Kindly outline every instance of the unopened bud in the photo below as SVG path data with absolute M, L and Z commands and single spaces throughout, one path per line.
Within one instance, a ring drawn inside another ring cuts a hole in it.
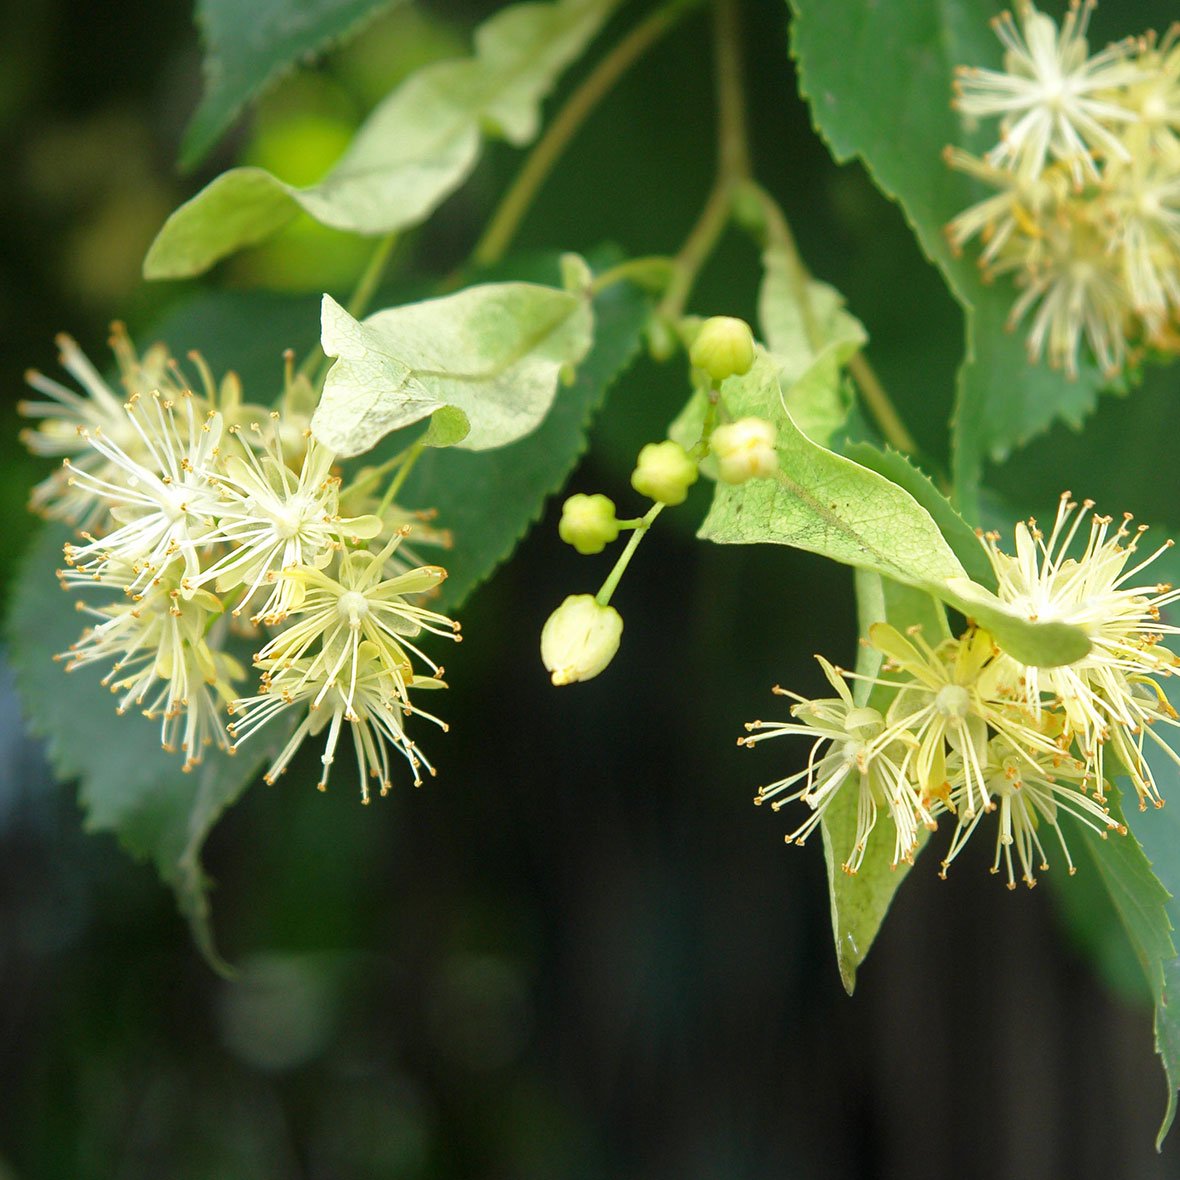
M 575 494 L 565 501 L 558 530 L 561 539 L 575 548 L 581 555 L 599 554 L 605 546 L 617 538 L 619 530 L 614 503 L 604 495 Z
M 689 355 L 691 363 L 708 375 L 714 384 L 718 384 L 730 376 L 743 375 L 751 368 L 755 355 L 755 346 L 752 331 L 746 322 L 735 317 L 717 316 L 705 320 L 690 348 Z
M 682 503 L 687 497 L 687 489 L 698 479 L 698 466 L 681 445 L 671 440 L 648 444 L 641 449 L 631 480 L 632 485 L 639 493 L 665 505 L 672 506 Z
M 773 476 L 778 469 L 778 459 L 776 451 L 777 429 L 770 421 L 755 417 L 748 417 L 716 428 L 710 437 L 710 448 L 717 460 L 719 478 L 726 483 L 740 484 L 752 479 Z
M 559 686 L 594 678 L 607 667 L 618 650 L 623 626 L 622 616 L 614 608 L 600 604 L 592 594 L 569 595 L 546 621 L 541 634 L 541 656 L 554 684 Z

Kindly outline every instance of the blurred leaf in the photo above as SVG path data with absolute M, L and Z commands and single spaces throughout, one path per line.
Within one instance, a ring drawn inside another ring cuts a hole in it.
M 1119 789 L 1113 787 L 1109 793 L 1111 816 L 1145 832 L 1163 820 L 1172 830 L 1160 856 L 1150 861 L 1134 832 L 1102 840 L 1098 834 L 1078 823 L 1071 826 L 1080 833 L 1109 894 L 1144 971 L 1155 1005 L 1155 1044 L 1167 1077 L 1168 1100 L 1156 1144 L 1161 1146 L 1175 1116 L 1177 1091 L 1180 1086 L 1180 1005 L 1174 1004 L 1180 987 L 1180 965 L 1172 938 L 1176 902 L 1166 886 L 1180 889 L 1180 845 L 1175 838 L 1175 824 L 1164 818 L 1175 809 L 1168 808 L 1131 819 L 1123 814 Z M 1180 776 L 1173 771 L 1169 777 L 1174 791 L 1180 784 Z M 1157 776 L 1164 768 L 1156 763 Z
M 1087 858 L 1079 872 L 1071 877 L 1053 871 L 1045 876 L 1059 917 L 1079 951 L 1089 961 L 1108 988 L 1126 1004 L 1145 1008 L 1153 1002 L 1150 989 L 1120 915 L 1114 906 L 1101 875 L 1091 869 Z
M 850 875 L 842 868 L 852 855 L 858 824 L 858 791 L 841 790 L 825 810 L 821 822 L 828 879 L 835 950 L 842 983 L 850 996 L 854 990 L 857 970 L 866 957 L 895 894 L 913 865 L 902 862 L 894 868 L 892 841 L 880 831 L 867 843 L 859 872 Z M 855 579 L 858 613 L 858 629 L 863 636 L 875 622 L 885 621 L 902 630 L 918 625 L 932 645 L 950 636 L 945 614 L 940 604 L 929 595 L 866 570 L 857 570 Z M 857 674 L 869 677 L 876 675 L 883 657 L 876 649 L 863 644 L 858 651 Z M 872 692 L 882 694 L 881 701 L 862 691 L 869 681 L 857 681 L 856 701 L 884 711 L 888 707 L 890 691 L 876 686 Z M 880 814 L 876 827 L 890 829 L 894 826 L 888 814 Z M 923 827 L 914 854 L 915 860 L 929 836 Z
M 967 341 L 953 429 L 953 452 L 956 496 L 967 519 L 977 519 L 976 498 L 985 458 L 1000 459 L 1060 418 L 1077 425 L 1093 410 L 1105 381 L 1092 363 L 1084 360 L 1076 380 L 1027 360 L 1022 340 L 1005 327 L 1016 293 L 1008 280 L 985 286 L 972 259 L 954 257 L 942 233 L 943 225 L 978 198 L 970 182 L 944 165 L 941 153 L 946 144 L 973 146 L 949 104 L 956 65 L 999 66 L 1000 46 L 989 22 L 996 8 L 992 0 L 969 0 L 953 5 L 932 5 L 924 0 L 792 0 L 792 51 L 799 67 L 801 90 L 810 103 L 814 120 L 839 162 L 860 156 L 882 192 L 900 203 L 926 255 L 937 264 L 967 316 Z
M 189 921 L 197 945 L 214 968 L 226 969 L 217 953 L 210 923 L 208 884 L 199 860 L 204 841 L 220 816 L 256 778 L 269 752 L 265 742 L 232 758 L 222 750 L 208 749 L 203 762 L 186 775 L 180 757 L 162 750 L 159 724 L 133 712 L 117 717 L 113 700 L 100 684 L 101 671 L 86 667 L 67 674 L 53 655 L 66 651 L 83 630 L 76 597 L 59 590 L 54 573 L 62 564 L 62 544 L 73 535 L 63 525 L 46 526 L 24 562 L 14 594 L 7 630 L 10 655 L 31 729 L 46 740 L 50 761 L 61 780 L 77 779 L 88 831 L 111 831 L 130 855 L 152 861 L 163 880 L 175 891 L 181 911 Z
M 587 426 L 612 383 L 635 359 L 649 310 L 648 300 L 634 287 L 620 283 L 606 288 L 592 301 L 595 323 L 594 343 L 570 386 L 561 388 L 546 418 L 533 433 L 502 449 L 480 453 L 455 448 L 427 451 L 419 460 L 400 498 L 403 503 L 437 509 L 440 523 L 451 531 L 455 545 L 444 561 L 449 575 L 441 590 L 444 608 L 454 609 L 509 556 L 530 525 L 539 518 L 545 499 L 560 489 L 587 445 Z M 556 259 L 550 259 L 549 272 L 556 275 Z
M 592 343 L 593 319 L 588 295 L 527 283 L 479 284 L 450 295 L 382 310 L 358 322 L 326 294 L 323 301 L 322 345 L 327 356 L 338 358 L 329 370 L 311 428 L 322 442 L 347 457 L 368 451 L 389 432 L 419 421 L 443 407 L 456 407 L 465 414 L 470 430 L 457 445 L 472 451 L 504 446 L 535 429 L 552 404 L 562 370 L 581 361 Z
M 185 133 L 180 152 L 180 166 L 187 171 L 197 165 L 248 104 L 301 62 L 357 33 L 371 15 L 401 0 L 253 0 L 248 5 L 235 0 L 197 0 L 195 16 L 204 44 L 205 94 Z
M 1155 1042 L 1168 1078 L 1169 1098 L 1159 1141 L 1166 1135 L 1175 1113 L 1177 1093 L 1180 1088 L 1180 961 L 1167 933 L 1180 929 L 1180 768 L 1171 753 L 1150 740 L 1145 743 L 1145 752 L 1166 806 L 1159 809 L 1131 810 L 1126 817 L 1139 856 L 1159 883 L 1153 888 L 1135 881 L 1138 892 L 1131 892 L 1131 886 L 1108 879 L 1106 883 L 1143 966 L 1155 1001 Z M 1150 576 L 1175 584 L 1180 577 L 1180 555 L 1171 547 L 1150 568 Z M 1164 682 L 1172 708 L 1180 707 L 1180 682 L 1174 677 Z M 1175 746 L 1178 729 L 1170 727 L 1158 736 Z M 1157 905 L 1165 905 L 1167 925 L 1162 924 L 1156 912 Z M 1097 856 L 1107 852 L 1105 847 L 1091 846 Z M 1116 886 L 1127 895 L 1121 905 Z M 1126 843 L 1112 838 L 1107 844 Z
M 383 234 L 420 223 L 468 176 L 477 159 L 483 134 L 496 135 L 519 147 L 531 142 L 539 130 L 541 102 L 566 67 L 580 56 L 618 0 L 560 0 L 549 4 L 518 4 L 497 12 L 475 31 L 475 57 L 428 65 L 411 76 L 374 110 L 343 157 L 320 183 L 306 188 L 291 187 L 261 168 L 237 168 L 223 174 L 171 215 L 149 250 L 144 266 L 145 277 L 157 279 L 197 275 L 226 255 L 261 240 L 287 223 L 300 207 L 326 225 L 363 234 Z

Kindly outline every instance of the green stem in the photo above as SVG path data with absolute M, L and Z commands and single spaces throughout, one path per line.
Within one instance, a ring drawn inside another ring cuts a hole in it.
M 683 316 L 686 303 L 702 267 L 714 249 L 729 220 L 732 203 L 732 186 L 727 177 L 718 177 L 696 222 L 674 260 L 674 275 L 658 308 L 658 316 L 667 322 L 676 322 Z
M 713 8 L 717 81 L 718 121 L 718 173 L 736 180 L 748 177 L 751 171 L 743 87 L 744 69 L 742 58 L 740 9 L 738 0 L 715 0 Z
M 652 45 L 658 41 L 697 0 L 672 0 L 630 31 L 597 65 L 567 100 L 529 154 L 516 178 L 500 202 L 472 254 L 472 263 L 487 266 L 499 261 L 506 252 L 522 221 L 557 161 L 583 123 L 624 74 Z
M 408 448 L 376 466 L 364 469 L 356 480 L 348 486 L 347 491 L 351 494 L 363 494 L 380 481 L 382 477 L 389 473 L 405 461 L 409 452 Z
M 699 274 L 729 222 L 736 188 L 750 176 L 750 159 L 742 83 L 743 71 L 740 37 L 740 22 L 737 0 L 713 0 L 718 138 L 716 178 L 699 217 L 674 261 L 675 272 L 657 312 L 668 322 L 680 319 Z
M 386 491 L 377 512 L 377 516 L 382 516 L 395 499 L 409 475 L 418 459 L 425 449 L 424 443 L 420 440 L 413 443 L 402 455 L 402 464 Z
M 898 450 L 905 454 L 916 455 L 919 450 L 918 444 L 908 430 L 884 388 L 863 352 L 858 352 L 848 363 L 848 368 L 861 393 L 864 403 L 886 439 Z
M 768 243 L 778 248 L 788 262 L 789 276 L 795 298 L 800 310 L 806 336 L 813 351 L 818 351 L 824 342 L 811 302 L 809 288 L 811 277 L 802 259 L 788 221 L 781 208 L 765 190 L 751 182 L 746 187 L 761 203 Z M 848 363 L 848 370 L 859 388 L 863 402 L 887 441 L 903 454 L 917 454 L 919 448 L 863 352 L 858 352 Z
M 628 260 L 604 271 L 593 279 L 590 289 L 592 295 L 597 295 L 603 290 L 621 281 L 630 281 L 642 287 L 658 291 L 664 291 L 675 272 L 674 260 L 665 256 L 644 256 Z
M 363 316 L 380 282 L 387 264 L 398 239 L 398 233 L 394 231 L 381 237 L 364 271 L 359 279 L 347 306 L 349 314 L 358 319 Z
M 600 606 L 607 606 L 631 559 L 648 530 L 665 505 L 657 502 L 640 521 L 616 563 L 595 597 Z
M 397 232 L 392 232 L 380 238 L 346 305 L 349 314 L 358 319 L 364 314 L 380 281 L 397 240 Z M 306 378 L 318 387 L 326 374 L 326 359 L 318 343 L 309 352 L 298 369 L 298 376 Z
M 788 221 L 780 206 L 768 192 L 752 181 L 745 190 L 754 195 L 761 205 L 768 245 L 777 248 L 786 260 L 788 267 L 788 277 L 795 300 L 799 308 L 808 344 L 813 352 L 819 351 L 824 342 L 811 302 L 810 291 L 811 276 L 799 252 L 795 238 Z

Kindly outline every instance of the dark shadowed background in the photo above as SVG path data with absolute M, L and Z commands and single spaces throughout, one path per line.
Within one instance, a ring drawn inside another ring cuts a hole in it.
M 465 642 L 448 661 L 450 735 L 429 745 L 440 777 L 363 807 L 345 766 L 323 795 L 306 760 L 274 788 L 256 787 L 216 830 L 207 853 L 219 946 L 240 974 L 227 983 L 199 958 L 165 888 L 106 836 L 87 836 L 72 784 L 55 784 L 23 726 L 7 673 L 0 689 L 0 1180 L 358 1180 L 480 1177 L 527 1180 L 1151 1177 L 1180 1175 L 1180 1139 L 1152 1150 L 1166 1095 L 1138 970 L 1123 942 L 1101 945 L 1102 977 L 1080 949 L 1095 882 L 1057 881 L 1081 918 L 1067 934 L 1052 885 L 1010 894 L 989 874 L 982 840 L 939 882 L 931 855 L 911 874 L 850 1000 L 835 971 L 821 847 L 784 848 L 788 820 L 749 805 L 757 785 L 800 765 L 805 752 L 784 742 L 737 751 L 741 722 L 773 711 L 772 683 L 821 692 L 813 651 L 850 664 L 856 639 L 850 574 L 807 554 L 694 546 L 702 496 L 660 520 L 614 600 L 627 620 L 622 653 L 605 675 L 588 685 L 552 690 L 535 653 L 541 622 L 566 593 L 594 590 L 608 568 L 557 541 L 555 500 L 512 564 L 476 593 L 462 614 Z M 108 321 L 126 318 L 140 343 L 194 288 L 140 283 L 141 256 L 167 211 L 220 169 L 247 158 L 311 180 L 400 71 L 463 43 L 463 29 L 492 6 L 448 2 L 379 20 L 352 46 L 278 90 L 197 176 L 178 177 L 171 160 L 199 93 L 199 51 L 184 2 L 39 0 L 0 8 L 0 389 L 0 573 L 5 589 L 35 525 L 22 506 L 42 467 L 22 454 L 14 408 L 26 366 L 54 370 L 53 334 L 68 329 L 101 364 Z M 785 6 L 752 0 L 746 15 L 757 172 L 785 204 L 812 270 L 842 289 L 873 337 L 871 355 L 935 467 L 944 462 L 953 373 L 962 345 L 959 315 L 898 215 L 856 168 L 836 169 L 811 131 L 787 61 Z M 709 184 L 712 144 L 708 24 L 698 13 L 631 75 L 585 129 L 524 229 L 522 247 L 671 251 L 691 224 Z M 612 393 L 596 444 L 570 485 L 641 509 L 625 480 L 640 444 L 661 437 L 683 391 L 683 372 L 644 361 Z M 366 255 L 348 239 L 303 226 L 217 271 L 213 285 L 346 291 Z M 443 273 L 461 259 L 519 157 L 500 148 L 412 247 L 408 272 Z M 692 310 L 753 315 L 756 253 L 735 236 L 705 275 Z M 1141 28 L 1143 6 L 1107 2 L 1098 16 L 1100 38 Z M 272 342 L 305 350 L 318 336 L 313 299 L 304 337 Z M 1156 493 L 1176 496 L 1174 470 L 1156 470 Z

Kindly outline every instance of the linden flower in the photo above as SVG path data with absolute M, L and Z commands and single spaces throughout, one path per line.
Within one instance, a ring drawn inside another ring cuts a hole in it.
M 85 611 L 103 621 L 88 630 L 60 659 L 67 659 L 66 671 L 113 658 L 114 664 L 101 682 L 119 696 L 118 713 L 123 713 L 134 704 L 150 719 L 160 718 L 162 746 L 170 752 L 178 749 L 185 754 L 185 771 L 201 760 L 204 747 L 213 742 L 226 749 L 228 742 L 219 717 L 219 706 L 235 698 L 231 682 L 245 674 L 239 665 L 209 642 L 209 627 L 222 610 L 216 597 L 201 591 L 185 596 L 174 582 L 157 581 L 147 593 L 135 599 L 101 607 L 86 607 Z
M 256 427 L 255 433 L 260 453 L 243 444 L 239 453 L 223 457 L 215 483 L 218 492 L 217 525 L 201 538 L 206 545 L 223 541 L 230 549 L 200 573 L 201 583 L 214 581 L 219 594 L 243 585 L 242 595 L 233 612 L 237 616 L 266 586 L 271 591 L 252 619 L 270 624 L 283 621 L 301 590 L 298 580 L 280 577 L 283 571 L 305 566 L 323 569 L 343 546 L 343 537 L 371 539 L 381 531 L 382 521 L 373 515 L 345 521 L 337 512 L 339 479 L 330 474 L 335 453 L 307 439 L 298 473 L 288 467 L 279 430 L 266 439 Z
M 1120 372 L 1126 357 L 1128 331 L 1132 324 L 1133 298 L 1126 288 L 1118 259 L 1110 253 L 1109 243 L 1084 220 L 1076 217 L 1053 222 L 1046 228 L 1036 264 L 1028 265 L 1016 276 L 1017 285 L 1024 289 L 1011 310 L 1008 325 L 1013 328 L 1032 312 L 1027 348 L 1030 361 L 1037 362 L 1044 354 L 1052 368 L 1063 368 L 1069 377 L 1076 377 L 1082 340 L 1086 340 L 1098 365 L 1108 377 Z
M 1084 37 L 1095 0 L 1073 0 L 1060 28 L 1028 0 L 1016 4 L 1020 28 L 1009 11 L 1001 14 L 992 24 L 1005 49 L 1004 72 L 961 66 L 957 73 L 955 106 L 964 114 L 975 117 L 1001 116 L 1002 140 L 987 156 L 992 163 L 1032 177 L 1040 172 L 1049 157 L 1066 162 L 1079 188 L 1085 177 L 1099 178 L 1093 154 L 1126 159 L 1127 150 L 1111 128 L 1134 120 L 1136 114 L 1115 100 L 1109 92 L 1139 80 L 1142 70 L 1128 58 L 1131 42 L 1116 43 L 1091 57 Z
M 1046 245 L 1045 235 L 1040 227 L 1055 217 L 1070 201 L 1071 193 L 1068 175 L 1060 166 L 1051 167 L 1031 176 L 1006 170 L 957 148 L 948 146 L 942 155 L 947 165 L 999 191 L 960 214 L 948 224 L 945 231 L 953 251 L 958 255 L 970 240 L 979 235 L 985 246 L 978 260 L 987 277 L 1023 266 L 1036 268 L 1043 261 Z
M 86 471 L 65 461 L 71 472 L 71 485 L 80 486 L 105 500 L 118 527 L 101 539 L 84 532 L 85 545 L 66 545 L 66 561 L 100 580 L 111 563 L 134 566 L 138 575 L 126 588 L 131 594 L 145 587 L 174 560 L 182 562 L 190 586 L 200 571 L 198 548 L 212 521 L 214 496 L 209 479 L 223 425 L 217 412 L 201 417 L 191 394 L 181 393 L 175 403 L 155 393 L 145 397 L 133 395 L 125 408 L 142 448 L 141 460 L 99 431 L 83 433 L 89 443 L 107 462 L 109 474 Z
M 343 694 L 347 706 L 352 708 L 352 697 L 361 672 L 360 647 L 367 642 L 399 695 L 406 700 L 406 688 L 413 679 L 410 652 L 440 676 L 442 669 L 412 641 L 424 631 L 458 640 L 459 624 L 406 598 L 435 589 L 447 574 L 438 566 L 425 566 L 391 578 L 383 577 L 388 554 L 401 540 L 400 534 L 380 553 L 352 552 L 341 557 L 336 578 L 310 566 L 299 567 L 283 575 L 296 583 L 297 591 L 288 614 L 292 621 L 257 654 L 256 663 L 270 673 L 273 685 L 301 692 L 306 681 L 335 686 L 337 677 L 344 676 L 348 685 Z
M 115 467 L 89 444 L 88 436 L 101 433 L 128 452 L 140 455 L 140 439 L 124 409 L 125 397 L 115 394 L 70 336 L 62 334 L 56 338 L 60 362 L 82 388 L 81 394 L 32 369 L 26 375 L 26 381 L 47 400 L 19 402 L 18 411 L 25 417 L 39 420 L 37 427 L 22 431 L 21 439 L 32 453 L 45 456 L 74 456 L 74 461 L 33 488 L 30 508 L 49 517 L 94 530 L 108 519 L 105 503 L 92 488 L 71 479 L 70 468 L 90 474 L 101 480 L 115 477 Z M 152 348 L 139 359 L 122 324 L 114 324 L 110 344 L 115 353 L 126 397 L 169 387 L 167 351 L 160 345 Z
M 968 778 L 960 767 L 953 772 L 954 783 L 948 809 L 958 812 L 958 820 L 948 853 L 942 862 L 940 876 L 945 879 L 949 865 L 961 851 L 987 813 L 998 812 L 995 852 L 991 873 L 998 873 L 1003 859 L 1009 890 L 1016 887 L 1012 853 L 1015 848 L 1023 882 L 1030 888 L 1035 885 L 1034 865 L 1042 871 L 1048 870 L 1047 857 L 1041 839 L 1041 824 L 1052 828 L 1065 857 L 1070 875 L 1076 871 L 1059 822 L 1061 814 L 1070 814 L 1105 839 L 1111 829 L 1125 835 L 1127 829 L 1109 816 L 1105 808 L 1085 793 L 1088 771 L 1085 764 L 1063 754 L 1049 755 L 1042 752 L 1017 752 L 1006 737 L 998 736 L 990 741 L 983 785 L 991 798 L 987 808 L 969 812 Z
M 773 799 L 773 810 L 800 799 L 811 808 L 811 815 L 785 839 L 802 846 L 821 821 L 827 808 L 847 781 L 856 781 L 858 793 L 857 828 L 853 847 L 843 869 L 853 875 L 862 864 L 868 840 L 876 825 L 880 808 L 885 808 L 894 825 L 893 865 L 912 860 L 918 841 L 918 822 L 932 825 L 934 821 L 905 772 L 907 735 L 895 734 L 887 741 L 879 741 L 886 725 L 878 710 L 856 705 L 841 672 L 821 657 L 816 657 L 837 694 L 835 698 L 810 700 L 776 686 L 774 693 L 794 699 L 791 714 L 798 722 L 749 722 L 745 727 L 751 736 L 739 738 L 737 743 L 751 748 L 759 741 L 789 733 L 815 738 L 807 764 L 801 771 L 761 788 L 754 802 Z
M 1145 35 L 1139 60 L 1143 77 L 1128 90 L 1125 104 L 1138 113 L 1138 126 L 1146 133 L 1148 150 L 1153 155 L 1175 162 L 1180 154 L 1180 139 L 1176 138 L 1180 125 L 1180 25 L 1173 24 L 1157 45 L 1154 32 Z
M 306 714 L 264 777 L 272 785 L 284 771 L 305 739 L 327 731 L 319 789 L 325 791 L 341 735 L 347 724 L 356 755 L 363 803 L 370 802 L 369 778 L 377 778 L 382 796 L 390 789 L 392 781 L 388 745 L 398 751 L 412 767 L 415 786 L 422 784 L 421 767 L 433 775 L 434 767 L 405 732 L 403 717 L 418 715 L 446 730 L 446 723 L 409 701 L 409 690 L 444 686 L 436 677 L 391 676 L 379 647 L 365 640 L 358 645 L 347 674 L 338 666 L 335 672 L 327 661 L 301 660 L 285 666 L 291 683 L 281 685 L 264 674 L 261 694 L 233 702 L 229 711 L 242 717 L 229 725 L 235 749 L 271 720 L 292 708 L 308 708 Z
M 1110 741 L 1136 787 L 1142 808 L 1149 799 L 1158 806 L 1162 801 L 1141 749 L 1146 735 L 1180 762 L 1151 726 L 1158 721 L 1176 725 L 1176 716 L 1154 678 L 1170 676 L 1180 660 L 1160 642 L 1164 636 L 1178 634 L 1177 628 L 1161 621 L 1160 609 L 1180 598 L 1180 592 L 1165 584 L 1137 584 L 1140 573 L 1172 545 L 1170 540 L 1142 559 L 1137 548 L 1146 526 L 1131 530 L 1129 513 L 1115 528 L 1111 517 L 1092 515 L 1084 546 L 1077 558 L 1068 555 L 1094 502 L 1077 503 L 1063 493 L 1054 524 L 1047 540 L 1034 521 L 1016 524 L 1014 557 L 1000 550 L 998 534 L 979 534 L 998 581 L 998 599 L 1032 620 L 1064 622 L 1082 629 L 1091 641 L 1089 654 L 1069 666 L 1049 668 L 1015 667 L 1027 706 L 1038 713 L 1047 693 L 1064 713 L 1067 738 L 1077 736 L 1084 757 L 1100 766 L 1101 744 Z
M 951 788 L 947 753 L 955 753 L 961 762 L 965 785 L 961 808 L 968 817 L 988 807 L 990 797 L 985 783 L 990 730 L 1005 736 L 1015 750 L 1034 749 L 1050 755 L 1059 752 L 1055 743 L 1039 728 L 1030 724 L 1008 698 L 1003 665 L 995 658 L 1001 652 L 988 632 L 978 627 L 933 649 L 915 628 L 908 639 L 887 623 L 875 623 L 869 630 L 868 643 L 888 658 L 882 671 L 901 670 L 908 679 L 874 678 L 873 683 L 900 689 L 888 711 L 887 724 L 874 742 L 880 746 L 908 735 L 913 748 L 905 769 L 913 776 L 925 804 L 932 807 L 936 799 L 948 804 Z
M 1108 169 L 1109 185 L 1110 250 L 1120 259 L 1123 280 L 1132 306 L 1150 335 L 1166 330 L 1169 315 L 1180 309 L 1180 160 L 1151 150 L 1146 137 L 1146 128 L 1135 128 L 1137 149 L 1128 165 Z

